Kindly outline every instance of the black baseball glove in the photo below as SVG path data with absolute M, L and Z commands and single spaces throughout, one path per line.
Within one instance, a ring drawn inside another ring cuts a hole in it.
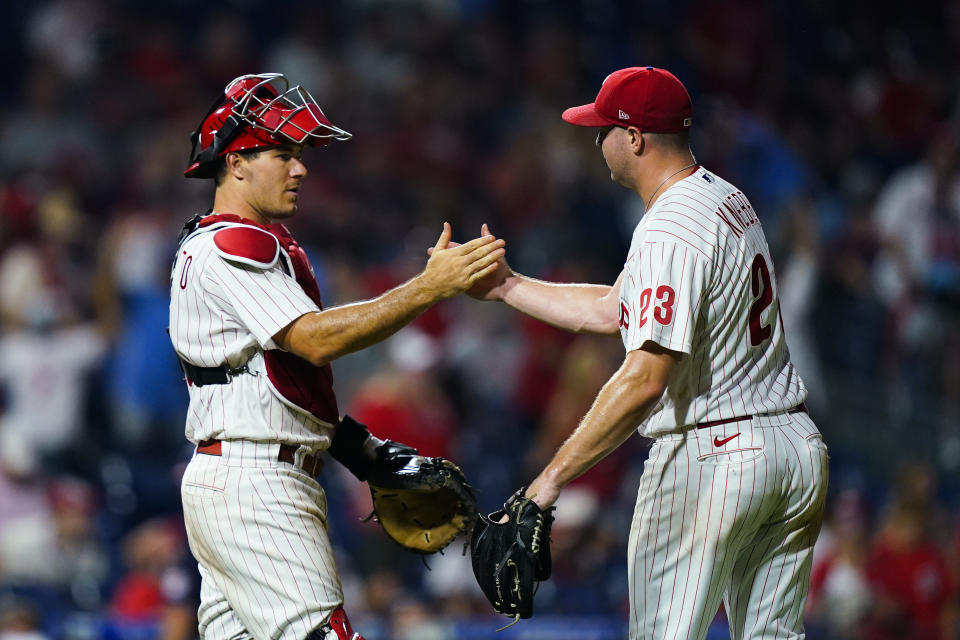
M 381 448 L 385 455 L 383 460 L 372 468 L 367 480 L 371 492 L 375 516 L 388 535 L 402 546 L 410 550 L 426 554 L 442 550 L 473 523 L 477 516 L 476 502 L 472 490 L 459 467 L 445 458 L 420 456 L 414 449 L 402 446 Z
M 474 528 L 471 540 L 471 551 L 473 570 L 480 587 L 497 612 L 517 618 L 530 618 L 533 613 L 533 599 L 540 582 L 549 578 L 551 573 L 550 538 L 554 506 L 543 512 L 532 500 L 524 497 L 524 489 L 520 489 L 508 499 L 502 510 L 481 517 Z M 510 518 L 507 522 L 499 523 L 505 514 Z
M 471 526 L 477 517 L 476 503 L 473 491 L 458 466 L 443 457 L 423 457 L 412 447 L 389 440 L 382 440 L 371 435 L 365 426 L 346 415 L 338 427 L 329 452 L 361 480 L 367 482 L 372 496 L 373 514 L 389 536 L 403 547 L 424 554 L 440 551 Z

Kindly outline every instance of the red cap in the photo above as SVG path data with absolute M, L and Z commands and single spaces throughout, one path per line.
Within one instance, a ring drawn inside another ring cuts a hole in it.
M 578 126 L 599 127 L 610 125 L 623 126 L 634 126 L 643 131 L 658 133 L 678 133 L 688 130 L 692 123 L 692 104 L 686 88 L 675 76 L 666 70 L 652 67 L 630 67 L 613 72 L 604 80 L 595 102 L 565 110 L 562 115 L 565 121 Z

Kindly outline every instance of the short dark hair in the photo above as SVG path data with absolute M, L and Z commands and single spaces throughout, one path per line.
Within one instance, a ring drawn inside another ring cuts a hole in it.
M 648 136 L 656 146 L 669 150 L 683 152 L 689 150 L 689 130 L 677 133 L 659 133 L 645 132 L 644 135 Z

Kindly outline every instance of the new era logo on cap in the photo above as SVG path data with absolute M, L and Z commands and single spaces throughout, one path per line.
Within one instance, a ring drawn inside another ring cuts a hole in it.
M 563 114 L 563 119 L 575 125 L 592 127 L 633 125 L 643 131 L 659 133 L 676 133 L 687 131 L 692 123 L 692 107 L 689 95 L 682 83 L 669 71 L 652 67 L 631 67 L 613 72 L 604 80 L 596 99 L 593 103 L 567 109 Z

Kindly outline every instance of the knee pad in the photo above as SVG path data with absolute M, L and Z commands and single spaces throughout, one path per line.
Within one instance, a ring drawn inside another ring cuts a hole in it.
M 327 623 L 314 629 L 305 640 L 365 640 L 360 634 L 354 632 L 343 607 L 338 607 L 332 613 Z

